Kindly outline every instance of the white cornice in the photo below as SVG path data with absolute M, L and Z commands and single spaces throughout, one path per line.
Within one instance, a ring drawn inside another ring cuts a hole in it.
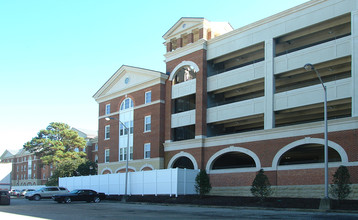
M 93 98 L 97 101 L 107 96 L 106 92 L 108 92 L 113 85 L 122 77 L 126 74 L 128 73 L 133 74 L 141 74 L 151 76 L 155 79 L 159 79 L 160 83 L 165 83 L 165 80 L 169 77 L 162 72 L 150 70 L 142 68 L 135 67 L 123 65 L 110 77 L 107 81 L 93 96 Z M 129 90 L 133 90 L 132 87 L 141 87 L 139 86 L 148 83 L 146 82 L 142 82 L 140 83 L 131 85 L 131 86 L 126 89 Z M 149 80 L 150 82 L 154 80 Z M 108 94 L 111 95 L 113 94 Z
M 138 109 L 146 107 L 153 105 L 160 104 L 164 104 L 165 102 L 165 100 L 155 100 L 157 101 L 153 101 L 150 103 L 145 104 L 134 107 L 135 110 Z M 115 116 L 119 114 L 119 111 L 115 112 L 113 112 L 110 114 L 103 115 L 98 117 L 98 119 L 102 119 L 108 117 Z
M 274 21 L 287 16 L 298 12 L 311 7 L 320 3 L 328 1 L 329 0 L 312 0 L 310 1 L 309 1 L 294 7 L 281 12 L 268 17 L 252 23 L 244 26 L 240 28 L 234 30 L 227 33 L 214 38 L 208 41 L 208 45 L 214 43 L 218 41 L 222 41 L 223 39 L 231 37 L 247 31 Z
M 208 42 L 204 39 L 201 39 L 193 43 L 191 43 L 183 47 L 177 49 L 171 52 L 169 52 L 164 55 L 166 59 L 165 62 L 168 62 L 179 58 L 192 53 L 203 49 L 206 50 L 207 48 L 206 42 Z
M 310 123 L 283 127 L 264 130 L 255 131 L 236 134 L 225 135 L 217 137 L 210 137 L 204 139 L 204 147 L 212 147 L 224 145 L 236 145 L 242 143 L 252 142 L 257 141 L 261 141 L 284 138 L 299 136 L 311 135 L 316 134 L 323 133 L 323 122 L 313 122 L 315 123 Z M 358 117 L 352 117 L 348 118 L 329 120 L 328 123 L 328 128 L 329 132 L 334 132 L 347 130 L 358 129 Z M 201 147 L 201 142 L 195 138 L 190 140 L 181 141 L 173 142 L 168 142 L 164 143 L 164 149 L 166 152 L 170 151 L 174 151 L 187 149 L 191 149 Z
M 149 87 L 154 86 L 158 84 L 165 84 L 166 81 L 168 77 L 167 75 L 166 77 L 164 77 L 153 79 L 144 83 L 142 83 L 138 84 L 126 89 L 124 89 L 120 91 L 114 92 L 116 93 L 107 94 L 101 97 L 99 97 L 95 99 L 97 103 L 101 103 L 118 97 L 130 94 L 131 93 L 145 89 Z

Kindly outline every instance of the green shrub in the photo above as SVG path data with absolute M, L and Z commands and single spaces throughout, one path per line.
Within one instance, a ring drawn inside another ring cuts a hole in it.
M 260 201 L 263 201 L 264 199 L 272 194 L 272 190 L 268 178 L 264 173 L 263 169 L 260 169 L 258 173 L 253 181 L 252 185 L 250 190 L 252 194 L 256 197 L 260 198 Z
M 201 197 L 206 194 L 209 193 L 212 187 L 211 186 L 209 177 L 205 170 L 200 170 L 200 171 L 197 175 L 195 179 L 196 184 L 195 185 L 195 189 L 196 191 Z
M 333 176 L 333 184 L 331 184 L 330 191 L 331 195 L 339 200 L 342 200 L 348 197 L 351 192 L 350 181 L 350 175 L 348 170 L 347 167 L 346 167 L 342 165 L 342 166 L 339 167 Z

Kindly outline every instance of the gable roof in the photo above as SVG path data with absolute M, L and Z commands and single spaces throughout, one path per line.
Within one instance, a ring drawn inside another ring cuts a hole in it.
M 165 40 L 171 36 L 179 33 L 185 29 L 186 30 L 190 28 L 198 25 L 203 24 L 203 23 L 205 19 L 202 17 L 182 17 L 163 35 L 163 37 Z
M 161 72 L 126 65 L 122 65 L 92 97 L 98 102 L 108 99 L 113 98 L 113 96 L 118 96 L 123 93 L 127 93 L 148 87 L 152 82 L 157 83 L 164 82 L 168 77 L 167 75 Z

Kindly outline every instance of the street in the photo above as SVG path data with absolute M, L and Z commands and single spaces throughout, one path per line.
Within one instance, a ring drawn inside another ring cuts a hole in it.
M 0 219 L 52 219 L 56 220 L 64 219 L 68 220 L 77 219 L 138 219 L 341 219 L 358 219 L 358 213 L 344 213 L 330 212 L 308 211 L 276 210 L 267 210 L 247 208 L 241 208 L 202 207 L 183 205 L 164 205 L 129 203 L 123 203 L 116 201 L 103 201 L 99 203 L 74 202 L 70 204 L 59 204 L 51 200 L 31 201 L 20 198 L 12 198 L 10 206 L 0 206 Z

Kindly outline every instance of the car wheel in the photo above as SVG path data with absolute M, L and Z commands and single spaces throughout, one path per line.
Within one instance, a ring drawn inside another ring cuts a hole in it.
M 36 195 L 32 198 L 36 201 L 37 201 L 41 200 L 41 196 L 40 195 Z
M 98 197 L 95 197 L 93 201 L 95 202 L 93 203 L 98 203 L 102 200 Z
M 64 199 L 65 203 L 71 203 L 71 201 L 72 203 L 71 198 L 67 197 Z

